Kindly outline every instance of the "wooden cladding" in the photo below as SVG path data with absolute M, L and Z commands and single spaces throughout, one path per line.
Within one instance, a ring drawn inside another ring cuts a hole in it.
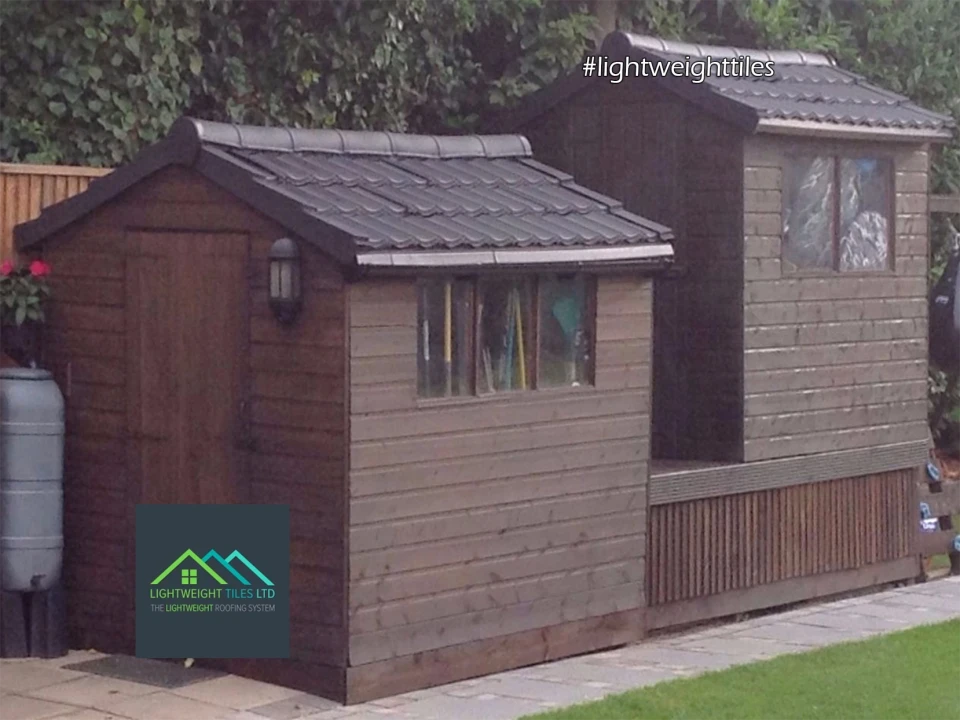
M 13 230 L 16 225 L 37 218 L 43 208 L 66 199 L 85 190 L 93 179 L 108 174 L 110 169 L 63 166 L 25 165 L 0 163 L 0 256 L 0 260 L 15 258 Z
M 363 667 L 401 658 L 422 658 L 427 653 L 522 633 L 536 633 L 540 657 L 546 655 L 547 628 L 638 609 L 643 606 L 648 438 L 652 282 L 648 278 L 600 276 L 597 280 L 596 385 L 479 397 L 417 399 L 417 289 L 414 280 L 360 282 L 349 286 L 350 354 L 349 539 L 349 666 Z M 511 658 L 502 658 L 497 669 L 511 666 Z
M 744 263 L 743 319 L 744 355 L 744 460 L 756 461 L 926 439 L 927 267 L 927 149 L 918 145 L 881 146 L 862 142 L 833 143 L 754 137 L 745 142 L 743 159 Z M 790 192 L 784 181 L 791 153 L 830 156 L 885 157 L 893 163 L 886 203 L 894 220 L 886 271 L 830 274 L 791 272 L 783 263 L 782 211 Z
M 917 523 L 914 497 L 915 469 L 907 469 L 869 475 L 650 507 L 647 585 L 647 596 L 651 607 L 798 578 L 846 570 L 905 557 L 912 554 Z

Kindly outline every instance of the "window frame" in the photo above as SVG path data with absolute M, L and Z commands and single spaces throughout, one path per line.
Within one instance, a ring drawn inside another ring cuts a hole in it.
M 781 177 L 780 248 L 779 256 L 781 275 L 787 277 L 882 277 L 896 274 L 896 157 L 888 153 L 870 150 L 861 152 L 848 148 L 812 148 L 808 150 L 792 150 L 784 155 L 784 159 L 779 168 Z M 887 167 L 884 183 L 887 192 L 886 215 L 888 230 L 887 266 L 881 269 L 871 270 L 866 269 L 844 270 L 840 268 L 841 208 L 841 192 L 842 160 L 852 160 L 871 159 L 883 162 Z M 787 182 L 789 164 L 811 157 L 826 157 L 833 161 L 832 235 L 831 239 L 832 263 L 830 268 L 797 267 L 783 257 L 786 238 L 784 230 L 788 212 L 788 201 L 793 189 Z
M 471 376 L 472 386 L 470 393 L 459 395 L 427 396 L 419 394 L 420 354 L 417 353 L 415 398 L 417 407 L 430 407 L 441 405 L 471 404 L 495 401 L 525 401 L 531 393 L 566 394 L 593 392 L 596 388 L 597 312 L 598 278 L 591 273 L 573 271 L 564 273 L 524 272 L 505 274 L 476 273 L 471 275 L 461 274 L 424 275 L 417 278 L 417 288 L 424 282 L 442 282 L 449 280 L 469 283 L 471 312 L 473 323 L 470 339 L 473 352 L 469 355 L 473 364 Z M 533 349 L 531 354 L 530 387 L 525 390 L 517 389 L 494 392 L 480 392 L 481 383 L 480 304 L 477 299 L 483 280 L 509 276 L 531 281 L 533 292 L 531 311 Z M 589 360 L 586 372 L 589 381 L 578 385 L 556 385 L 540 386 L 541 338 L 541 278 L 551 274 L 561 277 L 583 276 L 587 287 L 584 308 L 584 318 L 589 332 L 588 345 Z M 418 315 L 422 296 L 417 292 Z M 421 330 L 417 327 L 418 336 Z

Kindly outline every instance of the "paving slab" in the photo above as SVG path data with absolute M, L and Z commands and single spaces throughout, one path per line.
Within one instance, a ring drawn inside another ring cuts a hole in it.
M 137 720 L 229 720 L 238 713 L 230 709 L 188 698 L 166 691 L 157 691 L 149 694 L 126 699 L 109 708 L 113 712 Z
M 205 681 L 172 690 L 174 694 L 184 697 L 238 710 L 247 710 L 254 707 L 267 705 L 304 694 L 299 691 L 249 679 L 230 675 Z
M 706 670 L 721 669 L 729 666 L 730 656 L 721 654 L 666 647 L 658 647 L 654 644 L 649 645 L 644 644 L 631 647 L 630 652 L 626 653 L 623 662 L 624 666 L 637 667 L 695 669 Z
M 796 622 L 786 622 L 766 625 L 752 628 L 736 633 L 730 637 L 749 637 L 782 641 L 786 643 L 805 646 L 811 648 L 860 639 L 864 636 L 862 631 L 852 630 L 841 630 L 833 628 L 818 627 L 810 625 L 802 625 Z
M 404 716 L 421 718 L 427 720 L 513 720 L 524 715 L 539 712 L 545 709 L 541 704 L 534 700 L 486 695 L 480 695 L 473 698 L 459 698 L 442 695 L 436 697 L 421 699 L 403 709 Z M 363 718 L 363 714 L 351 718 Z M 378 719 L 383 720 L 383 715 Z
M 355 706 L 347 707 L 341 706 L 337 709 L 322 711 L 305 716 L 302 720 L 343 720 L 356 714 Z
M 729 659 L 729 666 L 771 658 L 781 654 L 806 651 L 805 647 L 767 639 L 742 636 L 721 636 L 706 638 L 692 638 L 689 642 L 677 647 L 709 653 Z
M 152 686 L 104 677 L 88 675 L 70 681 L 28 691 L 23 694 L 39 699 L 64 703 L 104 711 L 114 711 L 115 706 L 127 699 L 157 692 L 156 688 Z
M 911 607 L 920 607 L 931 610 L 942 610 L 948 612 L 960 614 L 960 602 L 954 597 L 946 597 L 927 593 L 911 592 L 895 592 L 877 601 L 883 604 L 896 605 Z
M 903 621 L 908 626 L 916 624 L 926 616 L 947 619 L 952 615 L 945 611 L 934 611 L 924 608 L 914 608 L 902 605 L 891 605 L 878 602 L 872 602 L 857 606 L 856 613 L 863 616 L 883 618 L 898 621 Z
M 61 716 L 70 711 L 77 709 L 65 704 L 55 703 L 29 697 L 10 694 L 3 695 L 2 720 L 41 720 L 57 716 Z
M 4 661 L 0 673 L 0 689 L 4 692 L 25 692 L 85 677 L 85 674 L 62 669 L 56 666 L 49 666 L 39 659 L 29 661 Z
M 799 624 L 845 630 L 859 630 L 870 633 L 881 632 L 891 632 L 904 629 L 910 625 L 903 619 L 893 618 L 884 618 L 860 614 L 856 611 L 860 606 L 852 606 L 852 607 L 826 613 L 818 613 L 795 621 Z
M 500 676 L 484 686 L 489 694 L 511 698 L 516 698 L 538 702 L 552 701 L 567 705 L 599 699 L 610 693 L 613 685 L 607 685 L 606 689 L 588 685 L 585 683 L 561 683 L 527 679 L 510 676 Z
M 315 715 L 318 711 L 338 709 L 343 707 L 334 701 L 302 693 L 300 693 L 291 697 L 263 705 L 250 707 L 250 712 L 254 715 L 272 720 L 296 720 Z
M 66 714 L 54 716 L 53 720 L 128 720 L 128 718 L 103 711 L 94 709 L 82 709 L 74 712 L 70 712 Z

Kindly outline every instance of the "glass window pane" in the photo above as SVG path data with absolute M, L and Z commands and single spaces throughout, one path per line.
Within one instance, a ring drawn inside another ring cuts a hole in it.
M 468 280 L 425 280 L 419 284 L 418 318 L 418 394 L 424 397 L 438 397 L 468 395 L 473 392 L 473 341 L 472 285 Z
M 588 301 L 591 285 L 584 276 L 568 277 L 546 276 L 540 279 L 540 346 L 538 387 L 577 386 L 591 383 L 591 332 Z
M 784 170 L 784 199 L 782 260 L 794 268 L 817 268 L 830 269 L 834 267 L 833 248 L 834 224 L 834 159 L 829 157 L 796 157 L 789 160 Z
M 840 159 L 841 205 L 840 270 L 883 270 L 889 266 L 889 235 L 890 191 L 892 167 L 889 160 L 870 158 Z
M 479 343 L 480 347 L 478 381 L 479 391 L 484 393 L 515 390 L 532 389 L 532 373 L 534 353 L 533 340 L 533 309 L 534 287 L 532 279 L 506 278 L 480 281 L 478 298 L 480 324 L 479 331 Z

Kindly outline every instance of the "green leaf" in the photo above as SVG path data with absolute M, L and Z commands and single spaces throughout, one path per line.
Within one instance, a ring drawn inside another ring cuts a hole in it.
M 55 116 L 60 117 L 66 113 L 67 107 L 64 103 L 55 101 L 49 103 L 48 106 L 49 109 Z
M 26 307 L 21 305 L 22 306 L 17 307 L 15 314 L 15 323 L 17 326 L 22 325 L 26 316 Z

